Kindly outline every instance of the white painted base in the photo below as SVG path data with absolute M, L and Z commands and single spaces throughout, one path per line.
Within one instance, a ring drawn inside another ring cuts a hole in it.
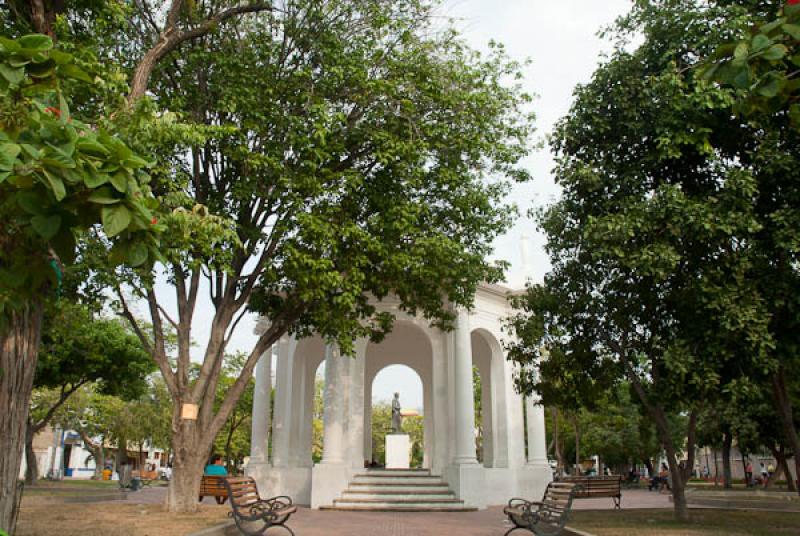
M 552 481 L 552 469 L 546 462 L 542 464 L 529 464 L 522 467 L 515 471 L 517 478 L 517 496 L 524 498 L 531 501 L 540 501 L 548 484 Z
M 410 468 L 411 448 L 410 436 L 406 434 L 387 434 L 385 448 L 386 462 L 385 467 L 388 469 L 406 469 Z
M 449 466 L 445 472 L 445 476 L 446 480 L 459 499 L 463 500 L 466 506 L 482 509 L 487 508 L 486 479 L 486 473 L 487 469 L 478 464 L 455 464 Z
M 267 463 L 256 463 L 250 462 L 245 469 L 245 475 L 255 478 L 261 497 L 271 497 L 281 495 L 287 495 L 292 497 L 294 502 L 299 505 L 311 505 L 311 498 L 312 472 L 311 468 L 297 467 L 292 468 L 286 467 L 273 467 Z
M 348 487 L 350 474 L 345 463 L 329 464 L 321 463 L 314 466 L 311 471 L 311 508 L 317 509 L 323 506 L 329 506 L 333 505 L 333 501 L 341 496 L 342 492 Z

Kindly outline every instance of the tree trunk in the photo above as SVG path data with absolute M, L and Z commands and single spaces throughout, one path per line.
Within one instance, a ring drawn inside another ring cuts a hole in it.
M 7 322 L 4 331 L 0 332 L 0 409 L 0 483 L 0 528 L 14 536 L 16 522 L 17 484 L 25 442 L 27 422 L 41 331 L 43 309 L 39 302 L 24 304 L 19 310 L 13 310 L 6 313 Z
M 575 454 L 576 470 L 576 474 L 579 475 L 583 473 L 581 465 L 580 452 L 580 432 L 577 415 L 576 415 L 573 420 L 575 432 Z
M 795 427 L 794 413 L 791 400 L 785 379 L 785 372 L 782 366 L 773 375 L 771 379 L 774 402 L 784 428 L 784 434 L 794 455 L 795 468 L 798 479 L 800 479 L 800 438 Z M 800 493 L 800 485 L 795 487 Z M 791 480 L 791 475 L 786 479 Z
M 27 427 L 25 445 L 25 459 L 26 463 L 25 480 L 25 486 L 32 486 L 37 483 L 39 476 L 38 465 L 33 447 L 33 438 L 34 434 L 30 427 Z
M 177 403 L 173 420 L 173 449 L 174 453 L 172 477 L 169 486 L 167 500 L 167 507 L 170 512 L 181 513 L 197 512 L 201 477 L 207 459 L 210 455 L 215 435 L 194 420 L 180 419 L 181 404 Z
M 731 460 L 732 434 L 728 431 L 723 432 L 722 456 L 723 466 L 723 487 L 727 489 L 732 488 L 732 473 Z
M 559 415 L 558 408 L 554 407 L 552 409 L 553 418 L 554 442 L 554 452 L 557 463 L 557 467 L 559 475 L 564 475 L 564 464 L 563 451 L 561 446 L 559 428 Z
M 715 448 L 711 450 L 713 450 L 714 458 L 714 465 L 715 469 L 714 474 L 714 483 L 715 487 L 717 487 L 719 482 L 719 477 L 718 458 L 716 449 Z

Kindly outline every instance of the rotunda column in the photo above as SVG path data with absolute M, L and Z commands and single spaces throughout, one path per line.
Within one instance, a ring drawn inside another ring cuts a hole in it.
M 473 389 L 473 366 L 469 319 L 468 311 L 460 308 L 457 313 L 454 346 L 455 399 L 456 441 L 456 455 L 453 463 L 462 465 L 469 464 L 477 464 L 475 438 L 475 417 Z
M 537 403 L 539 398 L 532 395 L 528 395 L 525 400 L 526 405 L 527 423 L 528 453 L 527 461 L 529 465 L 547 465 L 547 450 L 545 434 L 545 420 L 544 407 Z
M 343 370 L 344 364 L 337 348 L 329 344 L 326 348 L 325 390 L 324 395 L 324 425 L 323 448 L 322 464 L 338 464 L 344 461 L 344 399 Z
M 271 375 L 272 347 L 261 356 L 256 368 L 256 379 L 253 402 L 253 412 L 251 438 L 251 463 L 268 463 L 271 408 Z

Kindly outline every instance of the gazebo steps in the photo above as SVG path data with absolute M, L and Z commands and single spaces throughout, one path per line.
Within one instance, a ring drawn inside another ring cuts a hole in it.
M 412 512 L 435 511 L 457 512 L 462 511 L 472 511 L 476 509 L 465 506 L 463 501 L 459 500 L 440 476 L 431 475 L 429 470 L 393 470 L 369 470 L 365 473 L 357 474 L 340 498 L 334 500 L 332 505 L 324 508 L 331 510 L 405 511 Z

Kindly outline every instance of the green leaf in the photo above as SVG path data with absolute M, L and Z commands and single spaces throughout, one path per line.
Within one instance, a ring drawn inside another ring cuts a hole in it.
M 752 40 L 752 46 L 753 52 L 757 52 L 767 47 L 773 43 L 771 39 L 763 34 L 757 34 Z
M 50 57 L 56 64 L 61 65 L 67 64 L 73 60 L 73 55 L 59 50 L 52 50 L 50 53 Z
M 22 48 L 16 41 L 5 37 L 0 36 L 0 46 L 8 53 L 14 53 L 18 51 Z
M 738 60 L 744 60 L 747 56 L 749 52 L 749 46 L 747 42 L 740 42 L 736 47 L 734 53 L 734 58 Z
M 0 73 L 10 84 L 14 85 L 18 85 L 24 80 L 25 76 L 25 71 L 23 67 L 13 68 L 5 63 L 0 63 Z
M 796 40 L 800 41 L 800 25 L 794 24 L 784 24 L 781 29 L 787 34 Z
M 789 109 L 789 116 L 791 121 L 796 127 L 800 127 L 800 104 L 793 104 Z
M 774 61 L 782 59 L 788 51 L 787 47 L 781 44 L 777 44 L 770 47 L 764 54 L 764 58 L 771 61 Z
M 44 177 L 46 179 L 46 183 L 50 186 L 52 192 L 57 201 L 63 200 L 66 196 L 66 192 L 65 187 L 63 181 L 60 177 L 56 176 L 51 173 L 46 169 L 42 169 L 41 173 Z
M 2 184 L 12 173 L 11 171 L 0 171 L 0 184 Z
M 767 81 L 763 81 L 759 85 L 757 89 L 757 93 L 765 97 L 770 98 L 775 97 L 779 92 L 783 86 L 783 80 L 779 78 L 774 76 L 770 76 Z
M 25 190 L 17 194 L 16 199 L 19 206 L 29 214 L 38 215 L 42 215 L 46 214 L 46 209 L 49 203 L 40 191 Z
M 127 228 L 131 221 L 131 214 L 127 207 L 122 205 L 111 207 L 106 207 L 102 209 L 101 214 L 102 222 L 105 232 L 108 237 L 113 237 L 124 231 Z
M 121 171 L 119 171 L 111 175 L 110 180 L 115 189 L 121 193 L 126 193 L 128 185 L 128 181 L 127 174 Z
M 136 267 L 141 265 L 147 261 L 148 255 L 148 251 L 146 246 L 140 242 L 136 242 L 130 250 L 128 257 L 128 261 L 131 266 Z
M 93 83 L 94 81 L 91 76 L 82 69 L 73 64 L 66 64 L 59 67 L 59 73 L 65 77 L 74 79 L 82 81 L 89 83 Z
M 102 157 L 107 157 L 111 152 L 104 146 L 95 140 L 87 137 L 81 137 L 76 142 L 76 148 L 80 151 L 93 156 Z
M 109 205 L 118 203 L 122 200 L 114 196 L 111 189 L 107 187 L 102 187 L 91 194 L 88 199 L 92 203 Z
M 20 145 L 9 142 L 0 144 L 0 170 L 12 170 L 21 149 Z
M 91 170 L 84 174 L 84 183 L 88 188 L 95 189 L 105 184 L 109 181 L 109 175 Z
M 58 233 L 61 223 L 61 216 L 56 214 L 57 215 L 46 216 L 42 215 L 38 216 L 34 216 L 31 220 L 31 225 L 38 234 L 46 240 L 49 240 Z
M 74 234 L 69 228 L 63 226 L 57 234 L 49 243 L 64 264 L 71 264 L 74 262 L 76 254 L 76 242 Z
M 22 37 L 17 40 L 18 44 L 23 48 L 43 52 L 52 49 L 53 45 L 52 39 L 48 36 L 40 34 L 30 34 Z

